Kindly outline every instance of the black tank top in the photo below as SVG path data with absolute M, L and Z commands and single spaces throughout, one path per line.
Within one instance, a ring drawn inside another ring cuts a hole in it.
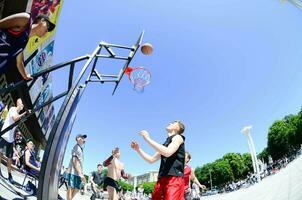
M 185 155 L 185 148 L 184 141 L 179 147 L 177 151 L 169 157 L 168 158 L 163 156 L 161 156 L 161 162 L 158 177 L 159 178 L 167 176 L 180 176 L 180 177 L 184 175 Z M 168 137 L 163 145 L 167 147 L 172 141 L 172 138 L 177 135 L 173 135 L 169 137 Z M 183 139 L 185 142 L 185 137 L 182 135 L 180 135 Z

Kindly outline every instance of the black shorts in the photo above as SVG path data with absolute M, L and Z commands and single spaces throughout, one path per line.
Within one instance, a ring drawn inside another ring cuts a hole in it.
M 7 158 L 12 158 L 13 156 L 13 143 L 10 143 L 6 141 L 6 140 L 1 137 L 0 138 L 0 150 L 1 148 L 3 152 L 4 151 Z
M 104 181 L 104 188 L 107 188 L 105 187 L 110 186 L 116 189 L 116 191 L 120 191 L 121 189 L 121 188 L 118 183 L 118 182 L 113 179 L 109 177 L 106 177 Z

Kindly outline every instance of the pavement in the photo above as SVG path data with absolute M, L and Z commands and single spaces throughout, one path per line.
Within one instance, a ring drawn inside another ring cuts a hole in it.
M 210 196 L 202 197 L 201 200 L 302 200 L 302 155 L 295 160 L 288 164 L 286 168 L 281 169 L 278 173 L 264 178 L 261 182 L 247 188 L 241 189 L 237 191 L 228 193 L 220 194 L 214 196 Z M 21 186 L 24 179 L 24 174 L 17 171 L 12 172 L 13 177 L 16 182 L 15 185 L 10 184 L 7 179 L 0 177 L 0 200 L 18 200 L 27 199 L 29 200 L 36 199 L 36 197 L 32 196 L 31 193 L 25 191 Z M 74 200 L 89 200 L 92 193 L 88 192 L 83 195 L 79 193 L 75 196 Z M 65 200 L 66 194 L 66 190 L 65 186 L 62 186 L 59 191 L 59 193 Z M 4 176 L 6 177 L 7 175 L 6 167 L 1 164 L 1 169 Z

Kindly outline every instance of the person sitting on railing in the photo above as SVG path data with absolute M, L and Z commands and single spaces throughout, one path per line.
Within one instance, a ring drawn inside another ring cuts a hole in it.
M 28 139 L 26 144 L 25 157 L 25 165 L 24 169 L 28 172 L 33 176 L 36 178 L 38 178 L 38 177 L 40 170 L 39 162 L 36 160 L 36 156 L 34 150 L 34 145 L 32 140 L 30 139 Z
M 28 175 L 37 179 L 38 179 L 39 174 L 40 170 L 40 164 L 36 159 L 36 157 L 34 149 L 34 145 L 32 139 L 27 139 L 26 145 L 26 149 L 24 153 L 25 154 L 24 167 L 25 171 Z M 26 190 L 30 191 L 31 190 L 33 191 L 33 195 L 36 195 L 37 193 L 37 189 L 35 185 L 32 182 L 28 181 L 26 188 Z
M 31 13 L 20 13 L 14 14 L 0 20 L 0 56 L 0 75 L 4 73 L 4 72 L 13 60 L 15 59 L 16 61 L 17 68 L 22 76 L 25 80 L 31 80 L 32 78 L 30 74 L 28 74 L 25 68 L 23 58 L 23 51 L 25 48 L 30 37 L 34 36 L 43 37 L 46 33 L 51 31 L 55 28 L 55 24 L 50 21 L 48 16 L 44 15 L 39 15 L 32 23 Z
M 14 132 L 16 128 L 16 126 L 11 129 L 5 132 L 0 138 L 0 164 L 3 152 L 2 151 L 4 150 L 6 154 L 7 159 L 8 179 L 10 183 L 14 184 L 14 181 L 11 174 L 11 168 L 13 153 L 14 134 Z M 10 126 L 23 117 L 26 113 L 31 112 L 29 111 L 25 112 L 21 114 L 19 114 L 22 109 L 23 111 L 24 106 L 22 100 L 19 98 L 16 103 L 17 106 L 15 108 L 14 106 L 10 108 L 7 115 L 2 128 L 1 131 L 3 131 Z M 1 167 L 0 169 L 0 176 L 4 177 L 3 176 L 1 172 Z

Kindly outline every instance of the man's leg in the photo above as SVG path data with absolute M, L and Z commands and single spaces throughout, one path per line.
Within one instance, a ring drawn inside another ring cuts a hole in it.
M 108 186 L 107 185 L 107 189 L 109 196 L 109 200 L 118 200 L 118 195 L 114 187 Z
M 69 187 L 66 194 L 66 199 L 68 200 L 72 200 L 72 196 L 73 190 L 72 192 L 73 189 Z
M 11 174 L 12 168 L 12 159 L 11 158 L 7 158 L 7 165 L 8 173 Z
M 162 186 L 163 188 L 163 181 L 162 179 L 164 178 L 161 178 L 161 179 L 157 181 L 152 194 L 152 200 L 164 200 L 163 192 L 161 191 L 163 191 Z
M 11 174 L 12 169 L 12 165 L 13 149 L 13 143 L 8 143 L 7 146 L 7 153 L 6 151 L 7 157 L 7 163 L 8 175 L 8 179 L 11 184 L 14 184 L 14 182 L 13 178 Z
M 167 184 L 163 187 L 165 187 L 165 193 L 164 191 L 165 200 L 176 200 L 174 199 L 180 200 L 184 200 L 184 184 L 183 177 L 175 177 L 171 176 L 173 177 L 168 177 L 168 179 Z
M 73 189 L 72 194 L 72 198 L 74 198 L 76 194 L 77 194 L 79 190 L 77 189 Z
M 94 186 L 91 187 L 92 191 L 92 195 L 90 199 L 93 200 L 97 198 L 97 191 L 95 187 L 94 189 Z

